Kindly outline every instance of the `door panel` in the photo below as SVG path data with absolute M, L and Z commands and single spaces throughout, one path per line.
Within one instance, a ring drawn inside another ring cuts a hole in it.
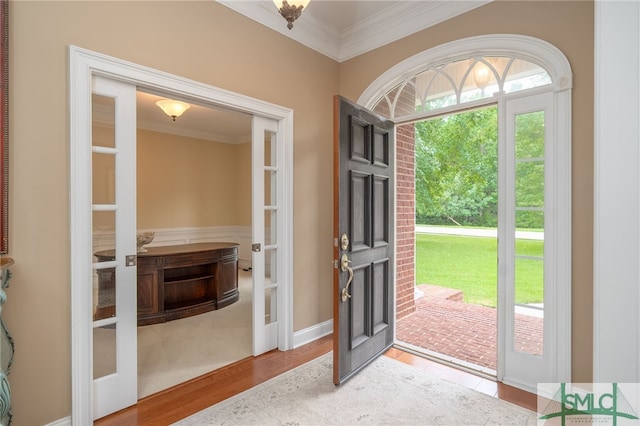
M 277 214 L 282 204 L 281 195 L 276 191 L 283 178 L 283 161 L 282 144 L 278 142 L 278 122 L 254 115 L 252 124 L 252 230 L 254 247 L 252 259 L 253 283 L 253 355 L 258 355 L 278 347 L 278 312 L 279 282 L 284 266 L 280 255 L 283 226 L 281 215 Z
M 334 104 L 334 257 L 336 261 L 334 275 L 334 380 L 336 384 L 342 383 L 386 350 L 393 342 L 393 294 L 394 288 L 393 247 L 394 235 L 393 196 L 393 166 L 394 124 L 342 98 L 335 96 Z
M 109 255 L 95 256 L 92 266 L 94 273 L 93 345 L 93 358 L 94 420 L 137 403 L 137 347 L 136 266 L 125 258 L 136 254 L 136 88 L 132 85 L 94 76 L 92 84 L 93 98 L 92 165 L 92 186 L 93 236 L 113 241 L 113 250 Z

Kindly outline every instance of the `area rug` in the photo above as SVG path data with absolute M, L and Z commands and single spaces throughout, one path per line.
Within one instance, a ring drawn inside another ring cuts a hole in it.
M 535 425 L 537 420 L 536 413 L 512 404 L 439 378 L 383 355 L 340 387 L 332 384 L 332 356 L 328 354 L 182 420 L 177 425 L 395 425 Z

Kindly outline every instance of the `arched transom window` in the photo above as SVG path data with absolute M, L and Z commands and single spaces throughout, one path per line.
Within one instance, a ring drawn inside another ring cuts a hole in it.
M 506 94 L 539 87 L 551 85 L 551 78 L 547 71 L 539 65 L 516 57 L 480 56 L 467 59 L 454 60 L 432 66 L 405 79 L 382 96 L 377 102 L 373 110 L 384 116 L 402 121 L 403 117 L 422 112 L 426 112 L 455 106 L 493 97 L 500 94 Z
M 524 96 L 540 92 L 570 92 L 572 81 L 570 66 L 564 54 L 552 45 L 542 40 L 526 36 L 498 34 L 468 38 L 441 45 L 415 55 L 391 68 L 377 78 L 360 96 L 358 103 L 398 123 L 407 122 L 449 111 L 469 108 L 494 102 L 498 99 Z

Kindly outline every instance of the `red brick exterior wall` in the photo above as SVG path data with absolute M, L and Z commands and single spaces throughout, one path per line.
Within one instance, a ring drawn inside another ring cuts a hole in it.
M 415 277 L 415 196 L 414 124 L 397 126 L 396 135 L 396 237 L 397 242 L 396 251 L 396 319 L 400 319 L 415 311 L 414 297 Z
M 401 319 L 415 311 L 414 295 L 415 285 L 415 151 L 415 127 L 412 123 L 396 127 L 396 241 L 396 319 Z M 391 102 L 395 101 L 394 116 L 400 116 L 409 114 L 415 111 L 415 90 L 411 84 L 394 88 L 387 95 Z M 374 111 L 386 117 L 390 117 L 390 104 L 384 99 L 375 106 Z

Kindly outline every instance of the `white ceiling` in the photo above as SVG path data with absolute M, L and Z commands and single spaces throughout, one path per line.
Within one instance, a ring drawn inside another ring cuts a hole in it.
M 293 30 L 288 29 L 285 21 L 279 14 L 272 0 L 215 0 L 220 3 L 339 62 L 352 58 L 485 4 L 493 0 L 410 0 L 398 1 L 376 0 L 312 0 L 294 25 Z M 194 105 L 174 122 L 154 104 L 161 97 L 150 94 L 138 92 L 137 101 L 138 127 L 149 130 L 227 143 L 241 143 L 250 141 L 251 117 L 244 114 Z
M 200 139 L 233 144 L 249 142 L 251 138 L 251 116 L 244 113 L 190 103 L 191 107 L 181 116 L 174 121 L 161 110 L 154 102 L 164 98 L 156 95 L 138 91 L 137 96 L 137 122 L 138 128 Z

